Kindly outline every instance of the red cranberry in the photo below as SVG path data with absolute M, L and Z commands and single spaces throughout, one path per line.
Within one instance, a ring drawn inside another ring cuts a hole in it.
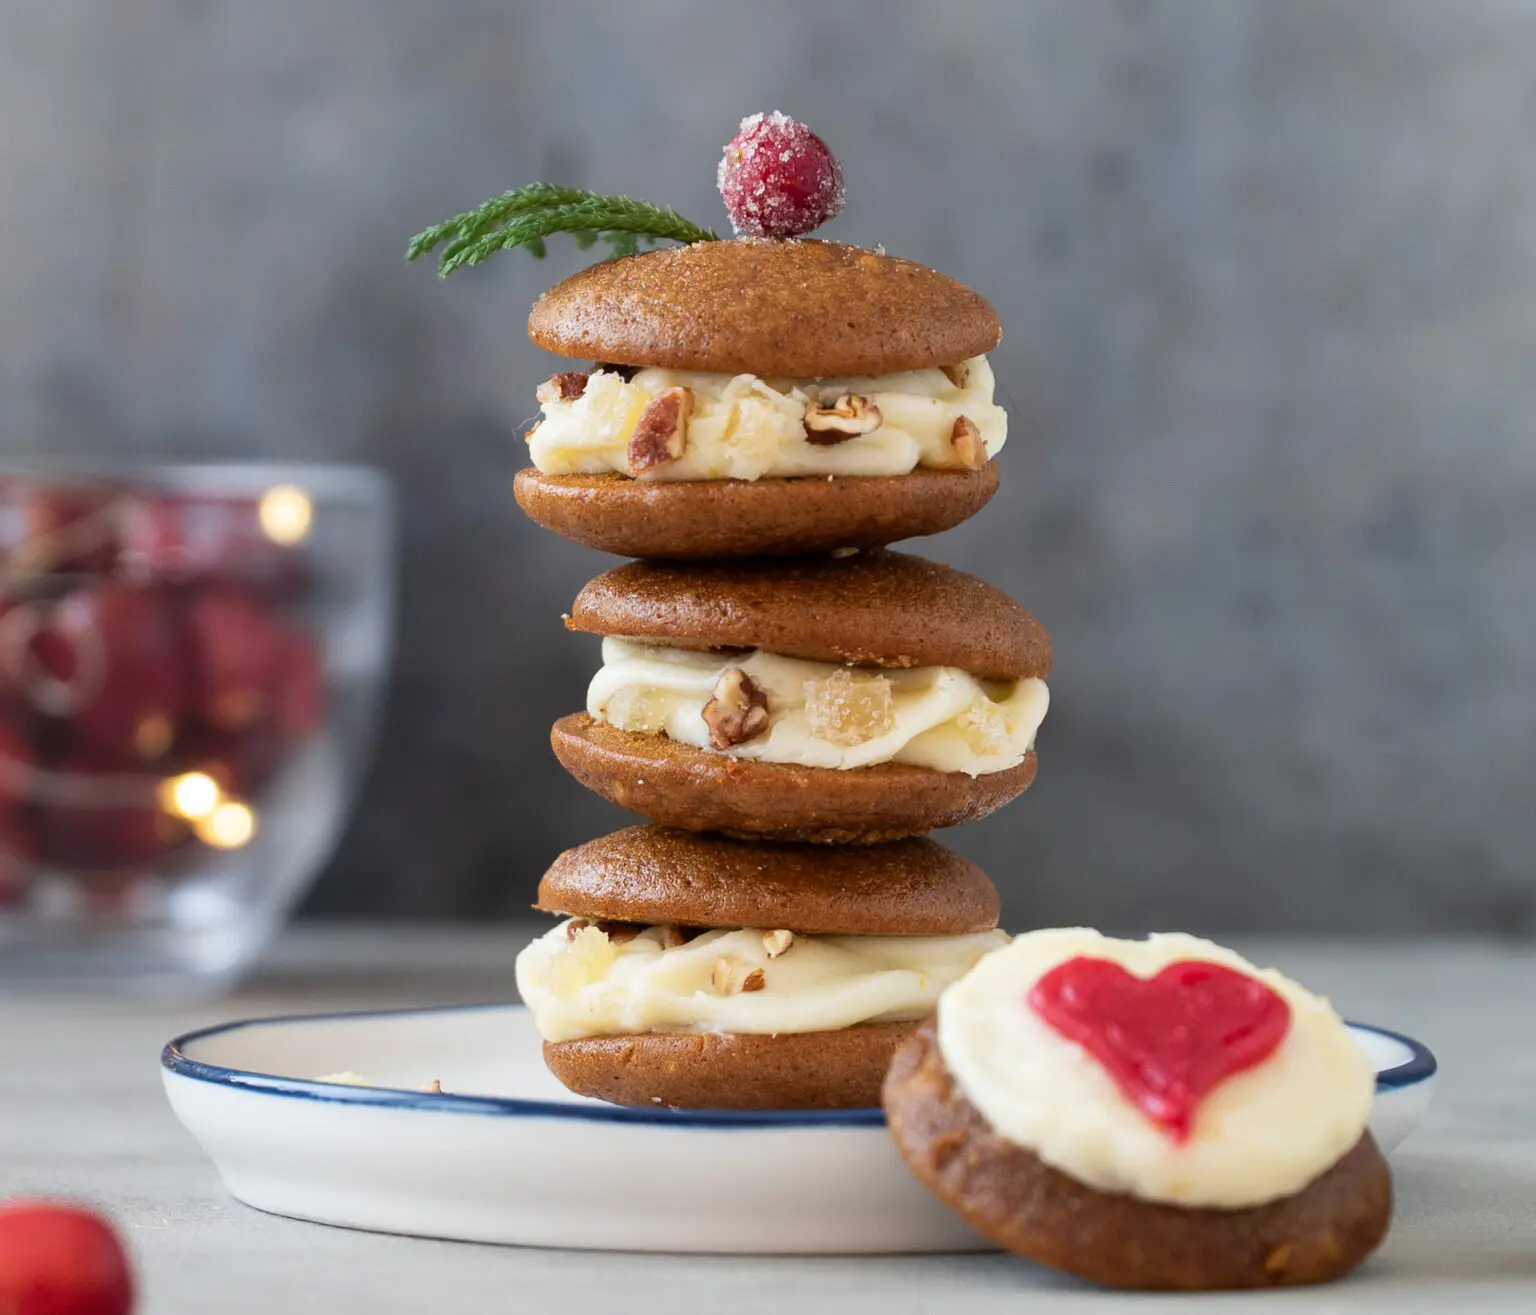
M 804 125 L 776 111 L 770 114 L 755 114 L 743 120 L 737 135 L 725 146 L 716 181 L 737 234 L 790 239 L 810 232 L 840 212 L 844 202 L 842 168 L 825 143 Z
M 183 758 L 187 771 L 200 771 L 212 778 L 224 792 L 242 798 L 251 798 L 270 780 L 282 763 L 284 746 L 277 728 L 271 724 L 263 724 L 235 733 L 200 730 L 190 740 Z
M 21 902 L 26 896 L 31 864 L 36 855 L 35 829 L 29 816 L 18 809 L 8 814 L 0 810 L 0 908 L 12 907 Z
M 287 597 L 299 592 L 307 582 L 308 564 L 304 554 L 274 541 L 262 528 L 257 499 L 184 494 L 164 494 L 132 498 L 123 507 L 120 563 L 125 574 L 134 580 L 164 580 L 182 583 L 227 583 L 247 585 L 271 597 Z
M 283 626 L 270 607 L 246 591 L 218 585 L 196 594 L 189 606 L 187 617 L 193 673 L 195 707 L 202 722 L 213 731 L 238 732 L 252 727 L 275 712 L 286 634 Z
M 65 573 L 103 574 L 111 570 L 117 550 L 117 519 L 118 491 L 105 485 L 33 485 L 22 491 L 24 513 L 22 539 L 11 547 L 9 567 L 22 575 Z
M 133 1305 L 133 1280 L 129 1258 L 109 1222 L 85 1208 L 58 1203 L 17 1199 L 0 1207 L 0 1309 L 15 1315 L 129 1315 Z
M 157 777 L 113 772 L 88 756 L 69 755 L 54 766 L 50 779 L 48 803 L 40 810 L 46 858 L 59 866 L 90 872 L 104 872 L 141 867 L 159 861 L 188 838 L 188 828 L 182 820 L 164 812 L 157 801 Z
M 319 649 L 313 636 L 305 630 L 291 630 L 286 638 L 278 698 L 278 724 L 285 739 L 290 743 L 296 743 L 308 737 L 318 728 L 323 714 L 324 694 Z
M 13 816 L 24 808 L 30 793 L 35 760 L 31 745 L 20 726 L 10 721 L 0 721 L 0 820 Z
M 21 680 L 34 707 L 49 716 L 67 720 L 69 739 L 111 764 L 125 766 L 158 762 L 172 745 L 185 700 L 186 666 L 174 601 L 165 590 L 137 588 L 121 581 L 90 586 L 67 595 L 56 604 L 35 603 L 35 627 L 25 649 Z

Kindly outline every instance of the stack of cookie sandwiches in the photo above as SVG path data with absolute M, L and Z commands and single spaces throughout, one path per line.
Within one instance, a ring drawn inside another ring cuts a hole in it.
M 746 229 L 736 240 L 703 239 L 594 265 L 546 292 L 529 317 L 530 338 L 543 349 L 584 363 L 556 373 L 537 390 L 542 416 L 526 436 L 533 464 L 516 478 L 517 501 L 537 523 L 582 544 L 639 559 L 596 577 L 576 597 L 566 625 L 603 641 L 585 710 L 559 719 L 551 736 L 558 759 L 588 789 L 651 820 L 563 854 L 540 883 L 538 907 L 563 919 L 518 958 L 517 984 L 545 1039 L 549 1067 L 573 1090 L 620 1103 L 726 1108 L 875 1106 L 894 1049 L 933 1011 L 941 991 L 1001 944 L 996 889 L 978 868 L 923 836 L 988 814 L 1025 791 L 1036 773 L 1035 736 L 1047 709 L 1051 644 L 1041 624 L 1002 593 L 959 571 L 887 549 L 892 542 L 942 531 L 977 513 L 993 495 L 1007 425 L 987 358 L 1002 332 L 986 300 L 936 271 L 878 252 L 784 233 L 786 194 L 804 224 L 830 196 L 819 142 L 783 116 L 750 119 L 725 154 L 728 168 L 804 163 L 814 177 L 723 178 Z

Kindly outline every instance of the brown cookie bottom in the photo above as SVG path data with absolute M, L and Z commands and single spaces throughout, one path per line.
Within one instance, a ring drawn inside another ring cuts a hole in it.
M 561 719 L 551 729 L 551 744 L 562 765 L 583 785 L 610 801 L 667 826 L 693 831 L 717 831 L 729 836 L 823 843 L 871 843 L 913 836 L 985 817 L 1022 793 L 1035 778 L 1036 756 L 1032 750 L 1017 767 L 976 777 L 895 763 L 843 770 L 741 760 L 684 745 L 664 736 L 622 731 L 580 712 Z
M 1183 1290 L 1236 1289 L 1317 1283 L 1338 1278 L 1366 1259 L 1384 1237 L 1392 1211 L 1391 1175 L 1369 1132 L 1334 1166 L 1295 1195 L 1255 1207 L 1231 1210 L 1174 1207 L 1098 1191 L 1045 1164 L 1033 1153 L 997 1135 L 956 1086 L 939 1052 L 936 1025 L 930 1020 L 897 1052 L 884 1085 L 883 1101 L 891 1134 L 910 1169 L 935 1195 L 993 1241 L 1031 1260 L 1103 1285 L 1121 1288 Z
M 758 1035 L 699 1033 L 649 1033 L 544 1043 L 544 1060 L 556 1077 L 572 1091 L 621 1105 L 716 1109 L 770 1110 L 878 1107 L 881 1085 L 893 1053 L 914 1034 L 916 1022 L 861 1025 L 836 1031 Z
M 517 474 L 513 493 L 524 512 L 537 524 L 585 546 L 624 556 L 647 558 L 709 558 L 789 555 L 822 552 L 841 547 L 874 547 L 952 529 L 984 507 L 999 487 L 996 465 L 992 461 L 979 470 L 918 470 L 905 475 L 767 478 L 757 480 L 645 481 L 614 473 L 595 475 L 548 475 L 530 466 Z

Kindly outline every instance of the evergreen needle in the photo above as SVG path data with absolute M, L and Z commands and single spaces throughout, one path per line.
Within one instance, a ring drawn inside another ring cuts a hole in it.
M 650 242 L 669 240 L 684 243 L 719 240 L 716 233 L 685 220 L 673 210 L 619 195 L 607 195 L 544 183 L 535 183 L 503 194 L 418 234 L 409 244 L 406 259 L 412 261 L 439 248 L 439 274 L 445 277 L 464 265 L 477 265 L 499 250 L 521 247 L 539 259 L 545 254 L 544 238 L 557 233 L 571 233 L 578 249 L 585 250 L 602 240 L 610 249 L 610 258 L 636 253 L 641 237 Z

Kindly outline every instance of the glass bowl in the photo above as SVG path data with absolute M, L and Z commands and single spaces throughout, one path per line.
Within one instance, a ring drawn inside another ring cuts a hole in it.
M 299 464 L 88 467 L 0 467 L 0 980 L 222 987 L 253 963 L 322 866 L 335 843 L 368 755 L 393 626 L 393 501 L 387 479 L 372 469 Z

